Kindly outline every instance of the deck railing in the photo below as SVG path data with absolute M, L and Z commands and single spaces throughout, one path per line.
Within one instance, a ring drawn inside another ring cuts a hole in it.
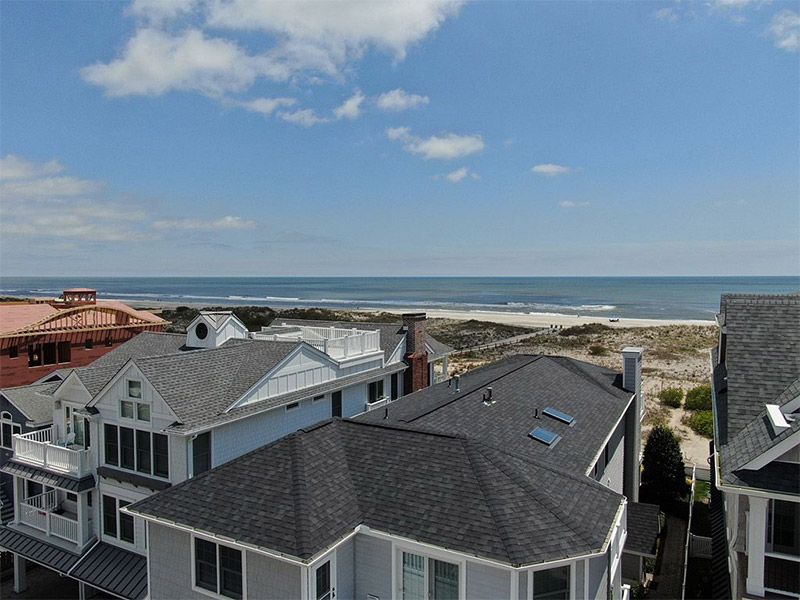
M 305 326 L 285 326 L 293 329 L 284 333 L 274 330 L 267 332 L 254 334 L 256 338 L 279 341 L 296 341 L 301 340 L 324 352 L 333 358 L 338 359 L 353 358 L 361 355 L 380 351 L 380 330 L 362 330 L 355 328 L 348 328 Z
M 20 518 L 22 523 L 44 532 L 48 535 L 60 538 L 78 544 L 78 524 L 76 520 L 52 512 L 57 508 L 57 497 L 55 489 L 47 492 L 27 498 L 20 506 Z
M 14 458 L 43 468 L 66 473 L 80 477 L 90 472 L 90 466 L 87 449 L 74 449 L 53 443 L 52 427 L 24 434 L 14 434 L 13 439 Z

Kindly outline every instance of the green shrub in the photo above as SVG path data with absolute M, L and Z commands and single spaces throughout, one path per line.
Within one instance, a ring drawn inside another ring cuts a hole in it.
M 685 423 L 697 434 L 707 438 L 713 438 L 713 418 L 712 411 L 708 410 L 698 410 L 689 415 L 685 420 Z
M 674 408 L 679 408 L 682 402 L 684 393 L 682 389 L 674 387 L 663 388 L 659 394 L 659 398 L 662 404 Z
M 584 324 L 567 328 L 559 331 L 559 335 L 564 336 L 586 335 L 603 333 L 611 328 L 600 323 L 587 323 L 589 324 Z
M 591 345 L 588 349 L 588 353 L 593 356 L 605 356 L 609 354 L 608 349 L 601 345 Z
M 691 389 L 687 392 L 684 405 L 687 410 L 698 411 L 710 411 L 712 408 L 712 397 L 710 385 L 702 385 Z
M 645 497 L 660 504 L 681 498 L 687 493 L 688 489 L 679 439 L 668 426 L 656 425 L 649 434 L 643 453 L 641 485 Z

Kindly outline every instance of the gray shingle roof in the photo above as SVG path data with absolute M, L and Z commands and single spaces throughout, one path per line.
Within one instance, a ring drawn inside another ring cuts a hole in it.
M 656 505 L 643 503 L 631 502 L 627 508 L 627 536 L 625 544 L 625 551 L 656 558 L 656 551 L 657 539 L 660 532 L 660 525 L 659 521 L 660 507 Z
M 0 393 L 4 396 L 31 422 L 35 425 L 44 425 L 52 422 L 53 410 L 53 402 L 52 393 L 59 386 L 61 382 L 51 382 L 1 389 Z
M 776 436 L 767 416 L 765 404 L 783 405 L 800 395 L 800 294 L 777 296 L 728 294 L 722 296 L 719 321 L 725 328 L 725 360 L 714 368 L 716 435 L 719 450 L 723 484 L 757 488 L 793 494 L 800 493 L 800 467 L 776 462 L 757 471 L 742 469 L 746 464 L 800 430 L 800 421 L 791 422 L 788 429 Z
M 532 459 L 541 460 L 581 474 L 591 468 L 607 437 L 624 413 L 632 395 L 620 388 L 620 374 L 580 361 L 564 357 L 516 355 L 460 376 L 459 393 L 452 381 L 443 382 L 404 397 L 389 405 L 388 421 L 453 434 L 464 435 Z M 545 428 L 562 437 L 556 444 L 549 447 L 530 438 L 528 433 L 537 426 Z M 575 423 L 570 426 L 541 413 L 547 407 L 553 407 L 574 417 Z M 356 418 L 373 422 L 384 418 L 384 411 L 375 411 Z M 488 406 L 481 400 L 489 385 L 493 388 L 494 403 Z M 537 407 L 540 413 L 540 419 L 533 418 Z
M 777 397 L 800 376 L 800 294 L 776 296 L 737 295 L 727 294 L 721 297 L 721 317 L 726 331 L 726 350 L 728 418 L 728 436 L 732 438 L 762 412 L 766 403 L 774 403 Z
M 186 335 L 182 334 L 155 332 L 142 332 L 126 342 L 94 361 L 90 367 L 117 365 L 121 366 L 131 359 L 171 354 L 188 350 L 185 345 Z
M 220 415 L 268 372 L 301 344 L 293 343 L 253 340 L 232 340 L 218 348 L 154 357 L 135 359 L 135 364 L 175 413 L 182 424 L 188 426 L 206 420 L 211 415 Z
M 545 463 L 517 456 L 467 438 L 413 430 L 409 428 L 335 419 L 291 435 L 129 507 L 132 512 L 163 519 L 306 560 L 333 544 L 360 524 L 395 535 L 516 565 L 532 564 L 600 551 L 625 498 L 584 476 L 576 476 Z

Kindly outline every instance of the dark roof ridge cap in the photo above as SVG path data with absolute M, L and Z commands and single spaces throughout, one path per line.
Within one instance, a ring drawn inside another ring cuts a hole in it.
M 800 392 L 800 376 L 793 381 L 782 391 L 775 397 L 775 401 L 780 401 L 780 406 L 782 407 L 795 399 Z M 789 393 L 789 396 L 783 401 L 783 396 Z
M 587 365 L 605 370 L 608 374 L 620 375 L 620 373 L 592 363 L 569 357 L 560 355 L 547 355 L 543 357 L 548 359 L 562 369 L 566 370 L 578 376 L 602 390 L 602 391 L 616 400 L 620 400 L 609 389 L 591 375 L 577 365 Z M 612 387 L 626 394 L 630 398 L 634 393 L 612 385 Z M 577 371 L 570 369 L 565 366 L 564 362 L 568 362 L 577 367 Z
M 485 387 L 526 367 L 534 363 L 543 358 L 543 355 L 513 355 L 516 356 L 526 356 L 532 358 L 522 364 L 517 366 L 496 376 L 488 381 L 484 382 L 471 389 L 460 392 L 452 398 L 446 401 L 431 407 L 429 410 L 416 414 L 409 420 L 403 422 L 410 423 L 426 416 L 474 393 Z M 424 393 L 427 387 L 414 393 Z M 436 385 L 441 385 L 445 382 L 442 382 Z M 492 364 L 496 366 L 497 363 Z M 485 365 L 488 367 L 492 365 Z
M 547 494 L 542 494 L 538 488 L 532 485 L 517 472 L 517 468 L 513 465 L 496 461 L 484 450 L 490 450 L 497 453 L 502 453 L 524 461 L 525 459 L 483 444 L 484 447 L 475 449 L 490 463 L 518 486 L 527 491 L 533 499 L 548 510 L 568 529 L 590 546 L 594 544 L 590 531 L 585 530 L 581 525 L 580 520 L 573 520 L 570 513 L 562 510 L 559 504 L 551 499 Z M 584 477 L 569 477 L 578 483 L 587 484 L 594 480 Z M 570 475 L 551 468 L 550 470 L 561 475 Z M 601 489 L 612 491 L 601 484 L 597 484 Z M 607 537 L 607 531 L 603 537 Z M 532 463 L 535 461 L 525 461 Z
M 326 422 L 322 422 L 311 428 L 314 429 L 331 421 L 340 421 L 344 423 L 365 427 L 371 427 L 398 431 L 438 437 L 447 439 L 462 440 L 469 440 L 468 436 L 464 434 L 459 434 L 447 433 L 434 429 L 430 429 L 423 427 L 409 425 L 404 422 L 396 422 L 394 421 L 385 423 L 381 422 L 366 421 L 356 420 L 352 418 L 344 418 L 334 417 Z

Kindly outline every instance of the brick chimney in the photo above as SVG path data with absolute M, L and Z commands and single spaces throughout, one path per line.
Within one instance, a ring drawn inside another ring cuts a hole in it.
M 404 393 L 411 393 L 427 387 L 429 383 L 428 363 L 426 345 L 426 313 L 407 313 L 402 315 L 403 323 L 406 334 L 406 353 L 403 360 L 410 366 L 404 373 Z

